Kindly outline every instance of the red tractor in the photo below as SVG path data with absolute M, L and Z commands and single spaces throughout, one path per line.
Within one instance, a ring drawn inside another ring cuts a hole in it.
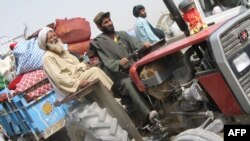
M 207 130 L 215 133 L 219 133 L 223 132 L 224 124 L 249 124 L 250 120 L 249 116 L 250 112 L 250 42 L 249 38 L 250 30 L 250 11 L 245 12 L 227 21 L 212 25 L 196 34 L 189 36 L 189 32 L 188 27 L 172 0 L 163 0 L 170 12 L 182 31 L 188 36 L 173 43 L 168 43 L 162 47 L 146 55 L 133 64 L 130 70 L 131 77 L 137 88 L 142 92 L 150 96 L 152 105 L 158 110 L 161 117 L 161 123 L 169 133 L 177 133 L 190 128 L 201 127 Z

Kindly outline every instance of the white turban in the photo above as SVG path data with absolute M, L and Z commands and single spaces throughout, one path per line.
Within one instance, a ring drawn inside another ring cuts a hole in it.
M 46 50 L 47 42 L 46 44 L 47 37 L 47 33 L 51 31 L 53 31 L 53 29 L 48 27 L 44 27 L 44 28 L 40 30 L 38 36 L 38 40 L 37 38 L 38 42 L 37 40 L 39 46 L 42 50 Z

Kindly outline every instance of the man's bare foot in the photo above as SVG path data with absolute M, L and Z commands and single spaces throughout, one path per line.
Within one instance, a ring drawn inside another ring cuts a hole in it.
M 86 80 L 81 80 L 79 84 L 79 87 L 82 88 L 86 87 L 90 82 Z

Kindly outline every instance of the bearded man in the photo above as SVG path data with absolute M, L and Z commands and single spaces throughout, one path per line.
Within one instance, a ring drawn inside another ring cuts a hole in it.
M 75 93 L 78 89 L 86 86 L 89 82 L 99 78 L 100 82 L 101 81 L 110 91 L 113 84 L 112 80 L 100 69 L 96 67 L 91 67 L 91 68 L 83 62 L 80 63 L 78 59 L 74 56 L 70 54 L 67 50 L 64 49 L 63 44 L 60 39 L 59 40 L 54 31 L 54 30 L 48 27 L 44 27 L 44 28 L 40 30 L 38 37 L 38 44 L 41 49 L 45 50 L 45 52 L 43 58 L 43 68 L 45 71 L 53 81 L 56 87 L 60 90 L 67 94 Z
M 148 48 L 152 45 L 149 43 L 143 43 L 130 35 L 123 31 L 115 31 L 113 24 L 110 18 L 110 12 L 103 13 L 105 12 L 99 12 L 94 19 L 94 21 L 99 29 L 103 33 L 99 35 L 91 42 L 92 46 L 91 47 L 92 51 L 97 51 L 98 54 L 104 66 L 111 78 L 115 83 L 116 88 L 121 92 L 123 96 L 129 96 L 133 102 L 135 106 L 139 108 L 144 119 L 146 119 L 143 124 L 150 120 L 149 116 L 151 112 L 141 93 L 139 93 L 132 83 L 131 79 L 128 72 L 130 67 L 130 62 L 127 57 L 134 51 L 140 48 L 144 47 Z

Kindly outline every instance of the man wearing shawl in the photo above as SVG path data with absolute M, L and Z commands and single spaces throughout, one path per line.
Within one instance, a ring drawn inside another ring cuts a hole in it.
M 45 50 L 45 52 L 43 58 L 43 67 L 45 71 L 53 81 L 56 87 L 60 90 L 67 94 L 70 94 L 75 92 L 80 88 L 86 86 L 89 82 L 94 80 L 95 79 L 99 78 L 100 80 L 104 85 L 106 87 L 107 87 L 110 91 L 113 84 L 112 80 L 100 69 L 96 67 L 88 67 L 84 62 L 80 63 L 78 59 L 63 48 L 63 43 L 58 38 L 55 33 L 53 29 L 46 27 L 45 27 L 39 32 L 38 39 L 38 44 L 41 49 Z
M 148 48 L 150 47 L 150 43 L 143 43 L 136 39 L 130 36 L 124 31 L 115 31 L 113 24 L 110 18 L 110 12 L 99 12 L 94 19 L 94 21 L 99 29 L 103 32 L 99 35 L 91 42 L 92 46 L 92 50 L 96 50 L 103 63 L 105 68 L 112 79 L 115 83 L 115 87 L 120 91 L 123 96 L 129 96 L 135 106 L 139 108 L 142 118 L 146 121 L 142 121 L 144 125 L 149 123 L 151 113 L 155 113 L 156 111 L 150 109 L 147 103 L 142 96 L 134 86 L 129 76 L 128 71 L 130 67 L 130 62 L 127 57 L 134 51 L 139 48 L 145 47 Z

